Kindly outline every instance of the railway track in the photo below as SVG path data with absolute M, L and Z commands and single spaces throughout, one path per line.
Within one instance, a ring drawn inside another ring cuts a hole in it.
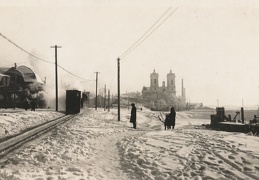
M 17 135 L 9 139 L 0 142 L 0 158 L 4 157 L 5 156 L 11 152 L 24 144 L 37 138 L 44 134 L 45 134 L 54 128 L 71 120 L 79 114 L 74 114 L 76 115 L 69 115 L 63 116 L 47 122 L 35 127 L 31 128 L 27 131 L 23 133 Z

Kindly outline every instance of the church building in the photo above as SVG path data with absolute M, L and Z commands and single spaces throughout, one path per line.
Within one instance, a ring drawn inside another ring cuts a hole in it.
M 162 83 L 162 86 L 159 86 L 159 74 L 155 72 L 155 69 L 150 75 L 150 87 L 146 87 L 144 86 L 142 90 L 142 97 L 145 104 L 151 108 L 156 109 L 166 109 L 170 106 L 174 106 L 176 108 L 184 107 L 185 105 L 185 90 L 183 86 L 183 79 L 182 82 L 182 96 L 177 97 L 176 95 L 176 91 L 175 74 L 173 74 L 171 69 L 170 71 L 167 75 L 167 84 L 164 80 Z

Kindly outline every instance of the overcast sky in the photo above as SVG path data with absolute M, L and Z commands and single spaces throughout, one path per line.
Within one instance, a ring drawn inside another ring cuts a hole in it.
M 242 105 L 242 98 L 245 105 L 259 105 L 259 1 L 253 1 L 185 1 L 154 1 L 150 0 L 138 1 L 129 0 L 119 1 L 89 1 L 14 1 L 0 0 L 0 33 L 7 37 L 25 50 L 47 61 L 54 62 L 54 49 L 49 47 L 55 45 L 62 46 L 58 51 L 58 64 L 78 76 L 91 81 L 81 82 L 83 80 L 69 74 L 59 68 L 59 80 L 65 83 L 69 83 L 74 87 L 94 92 L 95 88 L 95 72 L 99 72 L 99 88 L 106 86 L 113 94 L 117 94 L 117 59 L 129 48 L 168 10 L 166 17 L 177 8 L 178 8 L 163 24 L 135 49 L 121 60 L 121 93 L 136 91 L 141 91 L 144 86 L 150 87 L 150 74 L 155 70 L 159 75 L 159 81 L 160 87 L 171 69 L 176 76 L 176 85 L 177 95 L 181 94 L 181 81 L 183 77 L 186 90 L 187 100 L 193 102 L 202 102 L 206 105 L 217 105 L 217 98 L 220 105 Z M 16 47 L 5 39 L 0 36 L 0 66 L 12 66 L 15 62 L 19 65 L 26 65 L 32 67 L 42 78 L 46 77 L 49 84 L 54 84 L 54 65 L 33 58 Z

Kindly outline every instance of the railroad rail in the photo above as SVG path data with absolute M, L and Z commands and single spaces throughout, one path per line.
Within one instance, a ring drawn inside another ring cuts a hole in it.
M 0 158 L 6 155 L 10 152 L 16 149 L 16 147 L 19 147 L 26 143 L 35 139 L 41 135 L 42 135 L 48 132 L 54 128 L 58 126 L 67 122 L 77 116 L 79 114 L 73 114 L 69 115 L 68 115 L 60 117 L 42 124 L 38 126 L 34 127 L 27 131 L 11 138 L 3 141 L 0 144 Z

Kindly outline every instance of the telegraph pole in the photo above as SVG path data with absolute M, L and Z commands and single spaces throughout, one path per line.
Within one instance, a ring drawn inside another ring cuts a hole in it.
M 108 90 L 108 112 L 110 112 L 110 90 Z
M 54 45 L 56 46 L 51 46 L 51 48 L 55 48 L 55 77 L 56 91 L 56 111 L 58 111 L 58 76 L 57 61 L 57 48 L 61 48 L 61 46 L 60 46 Z
M 104 94 L 104 112 L 106 109 L 106 85 L 105 83 Z
M 129 95 L 126 91 L 127 97 L 127 99 L 128 103 L 127 101 L 128 106 L 127 104 L 128 108 L 129 111 Z
M 96 74 L 96 95 L 95 106 L 95 110 L 97 110 L 97 95 L 98 81 L 98 73 L 100 72 L 95 72 Z
M 118 60 L 118 121 L 120 121 L 120 58 L 116 59 Z
M 114 108 L 112 107 L 113 101 L 113 95 L 112 93 L 111 100 L 111 108 Z M 258 109 L 259 109 L 259 108 L 258 107 Z
M 15 68 L 14 66 L 15 70 L 15 86 L 14 90 L 15 88 L 14 97 L 14 110 L 16 107 L 16 98 L 17 88 L 18 90 L 17 85 L 17 65 L 15 62 Z

